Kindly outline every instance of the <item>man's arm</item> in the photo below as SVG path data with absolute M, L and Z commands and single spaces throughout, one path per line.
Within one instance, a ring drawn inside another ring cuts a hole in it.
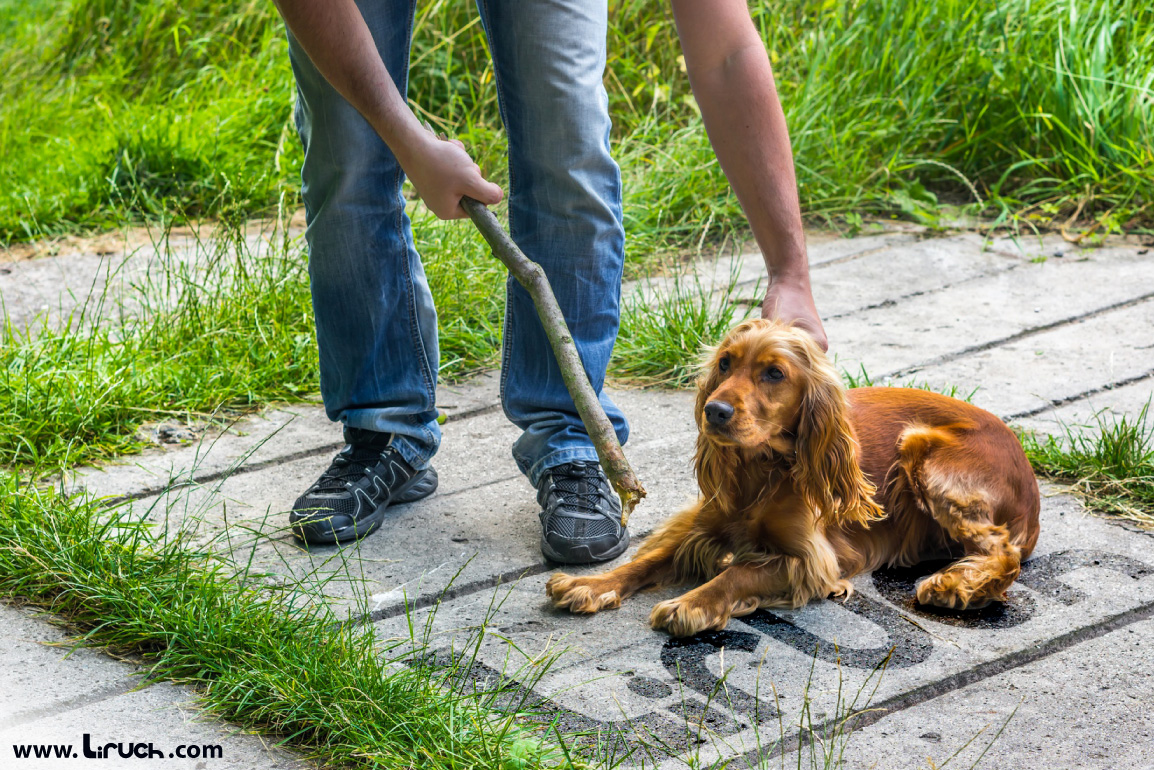
M 671 0 L 690 81 L 716 155 L 741 204 L 765 258 L 770 284 L 762 309 L 763 317 L 776 317 L 807 329 L 825 349 L 828 343 L 812 297 L 795 173 L 788 131 L 765 47 L 753 24 L 745 0 Z
M 486 181 L 459 141 L 441 141 L 425 130 L 396 88 L 377 50 L 368 27 L 353 0 L 275 0 L 286 23 L 313 63 L 331 85 L 365 117 L 389 147 L 428 208 L 443 220 L 467 216 L 458 203 L 465 194 L 490 205 L 501 201 L 502 193 L 498 186 Z

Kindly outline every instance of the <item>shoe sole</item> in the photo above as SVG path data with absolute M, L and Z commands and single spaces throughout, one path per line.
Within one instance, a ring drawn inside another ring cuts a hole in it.
M 551 561 L 564 564 L 589 564 L 609 561 L 620 555 L 628 548 L 630 541 L 629 533 L 626 529 L 623 538 L 609 550 L 599 553 L 594 553 L 587 545 L 574 545 L 565 555 L 553 549 L 543 535 L 541 539 L 541 549 L 544 556 Z
M 337 529 L 332 527 L 329 519 L 311 521 L 293 526 L 293 532 L 299 538 L 310 544 L 336 544 L 360 539 L 369 535 L 378 530 L 383 522 L 386 511 L 390 506 L 417 501 L 430 495 L 436 490 L 439 480 L 435 470 L 431 467 L 420 473 L 398 488 L 391 498 L 368 515 L 348 526 Z

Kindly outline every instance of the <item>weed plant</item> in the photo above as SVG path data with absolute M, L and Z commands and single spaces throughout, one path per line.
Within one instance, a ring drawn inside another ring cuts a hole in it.
M 1146 528 L 1154 528 L 1154 422 L 1148 421 L 1150 401 L 1134 417 L 1112 415 L 1104 412 L 1096 415 L 1091 426 L 1065 426 L 1058 435 L 1039 436 L 1032 433 L 1022 434 L 1024 448 L 1036 472 L 1053 479 L 1070 483 L 1091 510 L 1102 514 L 1123 518 Z
M 941 202 L 962 203 L 1001 222 L 1051 223 L 1076 212 L 1105 229 L 1149 223 L 1154 139 L 1154 6 L 1137 0 L 1007 0 L 991 5 L 972 0 L 843 2 L 765 0 L 750 7 L 769 52 L 791 129 L 804 211 L 818 220 L 870 211 L 936 224 Z M 284 190 L 296 191 L 301 155 L 292 120 L 293 88 L 283 28 L 271 3 L 248 0 L 170 2 L 166 0 L 74 0 L 68 3 L 2 1 L 0 15 L 0 242 L 116 225 L 178 209 L 189 216 L 254 215 L 273 209 Z M 609 68 L 605 80 L 615 121 L 613 140 L 626 178 L 626 220 L 634 253 L 683 245 L 742 226 L 742 215 L 711 153 L 685 74 L 669 9 L 661 3 L 615 0 L 610 3 Z M 505 146 L 484 36 L 471 0 L 422 0 L 415 23 L 410 98 L 417 113 L 468 144 L 488 174 L 505 182 Z
M 698 374 L 700 354 L 709 347 L 719 343 L 732 326 L 750 315 L 754 308 L 743 304 L 737 293 L 737 274 L 731 275 L 726 285 L 718 287 L 708 285 L 694 272 L 675 272 L 659 281 L 645 279 L 624 301 L 619 335 L 610 367 L 610 374 L 618 382 L 640 385 L 684 388 L 693 386 Z

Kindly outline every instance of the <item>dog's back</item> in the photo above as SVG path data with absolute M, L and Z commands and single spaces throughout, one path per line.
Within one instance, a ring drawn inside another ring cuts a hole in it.
M 854 573 L 887 564 L 907 565 L 950 554 L 972 556 L 981 552 L 994 561 L 984 566 L 1009 586 L 995 563 L 1024 559 L 1032 552 L 1038 536 L 1039 493 L 1035 476 L 1016 436 L 998 417 L 963 401 L 925 390 L 898 388 L 859 388 L 847 392 L 851 420 L 860 448 L 859 461 L 863 472 L 877 488 L 875 499 L 887 511 L 887 518 L 865 531 L 845 532 L 846 572 Z

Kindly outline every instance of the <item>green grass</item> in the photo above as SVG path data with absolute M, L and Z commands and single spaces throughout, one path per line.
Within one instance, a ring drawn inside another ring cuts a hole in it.
M 456 667 L 427 664 L 428 627 L 410 625 L 410 638 L 384 643 L 378 639 L 371 624 L 343 623 L 304 580 L 282 587 L 245 567 L 235 568 L 176 537 L 96 504 L 21 485 L 10 473 L 0 477 L 0 594 L 64 617 L 82 643 L 142 657 L 148 676 L 195 687 L 209 711 L 242 726 L 276 736 L 291 746 L 324 760 L 325 766 L 499 770 L 573 767 L 552 734 L 523 726 L 533 704 L 502 686 L 476 691 L 454 687 Z M 510 673 L 531 683 L 548 668 L 552 656 L 541 656 Z M 466 664 L 480 636 L 459 651 Z
M 1035 470 L 1046 477 L 1071 484 L 1090 509 L 1101 514 L 1123 518 L 1146 528 L 1154 528 L 1154 422 L 1148 421 L 1150 402 L 1135 417 L 1098 414 L 1092 426 L 1065 426 L 1061 434 L 1043 436 L 1027 433 L 1022 436 L 1023 445 Z
M 737 296 L 734 276 L 723 286 L 705 285 L 695 273 L 674 272 L 661 283 L 648 279 L 640 283 L 641 289 L 623 301 L 620 332 L 608 372 L 617 384 L 685 388 L 693 386 L 697 377 L 701 355 L 707 348 L 720 342 L 733 325 L 746 318 L 754 311 Z
M 935 224 L 940 201 L 974 204 L 973 211 L 1009 224 L 1058 222 L 1077 209 L 1107 228 L 1150 223 L 1154 162 L 1154 7 L 1137 0 L 1008 0 L 992 5 L 971 0 L 788 3 L 772 0 L 751 7 L 774 63 L 793 138 L 803 207 L 811 218 L 891 214 Z M 140 221 L 177 208 L 188 216 L 253 215 L 274 209 L 283 190 L 296 191 L 301 154 L 291 121 L 293 88 L 284 35 L 272 4 L 263 1 L 73 0 L 69 3 L 0 1 L 0 242 Z M 626 215 L 633 253 L 678 246 L 743 225 L 740 211 L 713 159 L 678 59 L 679 49 L 667 6 L 637 0 L 612 1 L 607 83 L 615 123 L 614 140 L 626 182 Z M 503 182 L 505 147 L 483 35 L 470 0 L 432 0 L 418 9 L 410 96 L 419 113 L 469 144 L 485 169 Z
M 135 433 L 142 423 L 166 415 L 193 419 L 214 413 L 233 412 L 275 400 L 297 400 L 317 390 L 317 360 L 308 291 L 301 262 L 284 254 L 256 257 L 241 251 L 236 262 L 221 260 L 201 274 L 169 258 L 165 276 L 152 275 L 155 292 L 142 292 L 143 310 L 118 322 L 119 310 L 106 304 L 107 296 L 98 296 L 61 327 L 44 325 L 23 330 L 7 325 L 0 339 L 0 465 L 63 467 L 138 450 L 141 444 Z M 170 286 L 176 295 L 170 308 L 156 309 L 157 293 Z
M 276 401 L 297 401 L 315 396 L 319 388 L 319 370 L 305 259 L 300 243 L 285 240 L 275 231 L 267 248 L 255 249 L 238 229 L 222 227 L 198 245 L 196 260 L 180 262 L 171 250 L 167 233 L 159 233 L 155 246 L 161 264 L 129 299 L 127 314 L 106 294 L 98 295 L 72 315 L 66 325 L 36 324 L 26 330 L 7 324 L 0 332 L 0 466 L 60 469 L 136 451 L 144 445 L 136 433 L 142 424 L 163 417 L 194 421 L 229 417 Z M 443 223 L 426 213 L 416 213 L 415 227 L 429 251 L 424 264 L 439 312 L 443 379 L 455 380 L 496 364 L 503 307 L 504 270 L 488 253 L 479 234 L 463 223 Z
M 888 381 L 881 383 L 876 383 L 863 364 L 855 374 L 847 370 L 842 369 L 842 378 L 847 388 L 870 387 L 878 386 L 912 388 L 935 392 L 970 403 L 980 388 L 976 387 L 968 391 L 955 384 L 934 385 L 928 382 L 911 379 L 901 383 L 892 383 Z

